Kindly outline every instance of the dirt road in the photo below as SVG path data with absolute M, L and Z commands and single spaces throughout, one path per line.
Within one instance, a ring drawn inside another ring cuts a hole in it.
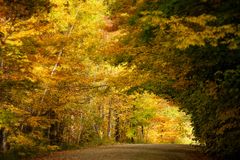
M 98 147 L 79 150 L 69 151 L 57 152 L 45 157 L 34 159 L 37 160 L 211 160 L 198 152 L 192 147 L 187 145 L 162 144 L 159 145 L 155 144 L 125 144 L 123 145 L 114 145 Z

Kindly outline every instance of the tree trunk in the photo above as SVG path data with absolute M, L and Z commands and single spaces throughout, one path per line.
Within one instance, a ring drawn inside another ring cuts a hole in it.
M 141 129 L 141 141 L 144 141 L 144 126 L 142 124 Z
M 2 152 L 6 152 L 7 150 L 7 138 L 5 130 L 5 128 L 1 128 L 0 131 L 0 154 Z
M 99 125 L 97 126 L 98 128 L 98 135 L 100 139 L 102 139 L 103 125 L 103 121 L 104 123 L 102 116 L 102 105 L 99 105 L 98 108 L 98 115 L 101 119 L 101 122 L 97 124 Z
M 120 141 L 120 120 L 118 115 L 115 116 L 117 116 L 116 119 L 115 132 L 115 141 L 118 142 Z
M 4 135 L 3 137 L 4 133 L 4 128 L 0 128 L 0 153 L 3 152 L 3 147 Z
M 107 132 L 107 136 L 110 140 L 111 136 L 111 129 L 112 125 L 111 127 L 111 122 L 112 108 L 112 100 L 111 98 L 109 102 L 109 106 L 108 119 L 108 125 Z

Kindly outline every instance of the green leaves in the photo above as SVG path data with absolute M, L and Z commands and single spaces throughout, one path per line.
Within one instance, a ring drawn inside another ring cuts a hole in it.
M 14 114 L 12 112 L 4 110 L 1 109 L 0 112 L 1 119 L 0 120 L 0 125 L 1 129 L 3 127 L 7 127 L 11 124 L 14 124 L 16 122 L 16 118 Z

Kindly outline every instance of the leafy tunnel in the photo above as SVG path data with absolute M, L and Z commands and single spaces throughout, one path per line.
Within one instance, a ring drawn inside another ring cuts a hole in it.
M 203 144 L 205 152 L 219 159 L 239 159 L 240 137 L 240 62 L 239 39 L 240 33 L 240 0 L 167 0 L 33 0 L 0 0 L 0 158 L 5 156 L 16 159 L 63 149 L 75 148 L 80 146 L 119 143 L 174 143 Z

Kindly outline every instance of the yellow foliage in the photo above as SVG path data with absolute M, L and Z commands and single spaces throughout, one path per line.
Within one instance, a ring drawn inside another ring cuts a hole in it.
M 26 146 L 30 147 L 35 145 L 35 142 L 31 139 L 23 135 L 18 135 L 14 136 L 16 135 L 12 135 L 8 138 L 10 139 L 8 140 L 10 144 L 11 145 L 16 147 L 17 146 Z
M 45 148 L 47 148 L 47 151 L 52 151 L 50 152 L 60 150 L 60 147 L 56 145 L 49 145 Z
M 38 127 L 43 125 L 42 121 L 45 119 L 42 117 L 32 116 L 28 118 L 25 123 L 26 123 L 26 125 L 33 127 Z

